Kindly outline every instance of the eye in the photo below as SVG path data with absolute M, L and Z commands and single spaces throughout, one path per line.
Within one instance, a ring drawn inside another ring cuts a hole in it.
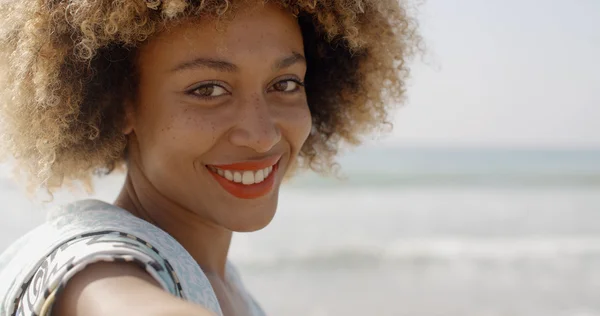
M 273 85 L 273 89 L 278 92 L 291 93 L 299 90 L 299 88 L 305 85 L 298 80 L 294 79 L 286 79 L 278 82 Z
M 212 83 L 208 84 L 204 84 L 190 90 L 189 94 L 202 98 L 208 99 L 215 98 L 228 94 L 228 90 L 217 84 Z

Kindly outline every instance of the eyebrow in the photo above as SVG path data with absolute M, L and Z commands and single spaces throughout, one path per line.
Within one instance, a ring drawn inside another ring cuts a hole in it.
M 200 68 L 208 68 L 223 72 L 229 72 L 231 73 L 239 71 L 239 67 L 236 65 L 228 61 L 210 58 L 199 57 L 192 60 L 181 63 L 171 69 L 171 72 Z M 301 53 L 294 52 L 289 56 L 285 57 L 275 62 L 272 68 L 276 71 L 287 68 L 297 63 L 302 63 L 306 64 L 306 59 Z
M 275 70 L 281 70 L 289 67 L 297 63 L 302 63 L 306 64 L 306 59 L 302 54 L 295 52 L 293 52 L 291 56 L 286 57 L 276 62 L 273 68 Z

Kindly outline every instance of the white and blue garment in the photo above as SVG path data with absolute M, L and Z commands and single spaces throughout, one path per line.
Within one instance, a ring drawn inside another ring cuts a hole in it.
M 144 269 L 167 291 L 173 295 L 203 306 L 217 315 L 223 315 L 217 298 L 208 279 L 200 267 L 187 251 L 171 236 L 157 227 L 132 215 L 126 211 L 113 205 L 97 200 L 84 200 L 67 205 L 52 213 L 47 222 L 26 234 L 14 243 L 0 255 L 0 316 L 50 316 L 54 301 L 69 280 L 77 273 L 90 264 L 103 261 L 112 262 L 129 262 L 137 264 Z M 226 269 L 226 280 L 236 286 L 250 307 L 253 316 L 263 316 L 264 312 L 245 289 L 235 268 L 228 262 Z

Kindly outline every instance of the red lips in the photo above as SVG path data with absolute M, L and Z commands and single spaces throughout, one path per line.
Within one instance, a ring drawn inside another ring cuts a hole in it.
M 214 165 L 207 166 L 209 172 L 221 187 L 234 196 L 243 199 L 255 199 L 266 195 L 272 191 L 275 183 L 275 175 L 279 168 L 279 161 L 282 155 L 277 155 L 258 160 L 251 160 L 232 164 Z M 273 167 L 271 171 L 265 179 L 261 182 L 252 184 L 245 184 L 232 181 L 227 179 L 223 176 L 218 174 L 214 169 L 215 168 L 233 173 L 242 173 L 248 171 L 252 171 L 255 175 L 257 171 L 266 169 L 270 167 Z

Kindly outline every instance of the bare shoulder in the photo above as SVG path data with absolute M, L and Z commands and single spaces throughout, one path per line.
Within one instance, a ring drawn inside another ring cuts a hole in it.
M 72 278 L 57 298 L 53 310 L 53 315 L 72 316 L 128 315 L 148 315 L 152 316 L 177 315 L 212 316 L 212 313 L 198 305 L 184 301 L 164 291 L 150 275 L 136 265 L 128 263 L 116 263 L 103 262 L 93 264 L 81 271 Z

